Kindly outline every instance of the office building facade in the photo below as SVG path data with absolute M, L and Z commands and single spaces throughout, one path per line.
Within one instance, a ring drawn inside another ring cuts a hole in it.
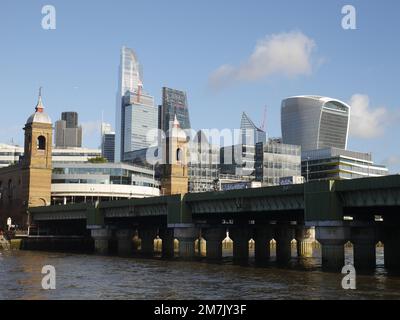
M 256 150 L 255 145 L 249 145 L 237 144 L 237 145 L 222 147 L 220 150 L 220 173 L 224 175 L 243 177 L 250 177 L 255 180 L 255 152 Z
M 153 144 L 157 141 L 158 113 L 158 109 L 154 105 L 154 97 L 145 94 L 131 93 L 127 93 L 124 97 L 123 103 L 124 107 L 124 130 L 123 139 L 124 143 L 123 148 L 124 152 L 123 161 L 125 161 L 125 154 L 150 147 Z
M 106 123 L 102 123 L 101 130 L 101 147 L 102 157 L 106 159 L 107 159 L 108 162 L 115 162 L 115 132 L 112 131 L 112 129 L 111 125 Z
M 100 201 L 106 201 L 122 199 L 151 197 L 160 195 L 159 182 L 154 180 L 153 171 L 143 167 L 120 163 L 107 163 L 103 164 L 81 163 L 57 163 L 53 165 L 51 190 L 52 200 L 52 204 L 59 204 Z
M 7 167 L 11 165 L 16 164 L 21 160 L 19 159 L 23 156 L 24 150 L 24 148 L 19 146 L 14 145 L 0 144 L 0 168 Z
M 382 165 L 378 165 L 373 162 L 371 154 L 358 152 L 336 148 L 325 148 L 323 149 L 306 151 L 302 152 L 302 174 L 307 181 L 324 180 L 339 180 L 354 179 L 366 177 L 375 177 L 384 176 L 389 174 L 388 169 Z
M 63 112 L 61 116 L 61 120 L 55 122 L 55 148 L 64 148 L 73 147 L 78 148 L 82 146 L 82 127 L 78 125 L 78 113 L 74 112 Z
M 215 183 L 219 176 L 219 148 L 210 144 L 203 131 L 198 131 L 194 138 L 189 142 L 189 162 L 188 166 L 189 186 L 189 192 L 194 193 L 213 191 L 215 188 Z
M 347 148 L 350 118 L 350 106 L 338 100 L 330 98 L 318 96 L 298 96 L 283 100 L 281 110 L 281 116 L 282 138 L 284 144 L 300 145 L 303 151 L 313 150 L 331 147 L 343 149 Z
M 182 130 L 186 130 L 191 128 L 190 120 L 189 115 L 187 95 L 184 91 L 177 90 L 165 87 L 163 87 L 162 92 L 162 104 L 159 108 L 159 128 L 166 134 L 171 128 L 171 124 L 173 123 L 175 115 L 180 124 Z
M 256 145 L 255 170 L 256 180 L 261 182 L 263 186 L 272 186 L 281 184 L 281 179 L 288 177 L 296 177 L 301 176 L 301 146 L 282 144 L 272 140 L 267 143 L 259 143 Z

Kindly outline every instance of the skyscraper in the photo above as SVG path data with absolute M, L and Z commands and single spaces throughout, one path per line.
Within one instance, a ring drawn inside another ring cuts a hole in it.
M 76 112 L 62 112 L 61 119 L 62 120 L 66 121 L 66 127 L 69 128 L 74 128 L 78 127 L 78 113 Z
M 121 52 L 121 57 L 119 69 L 118 80 L 119 82 L 116 100 L 116 122 L 115 126 L 116 128 L 115 151 L 115 161 L 120 162 L 123 158 L 125 142 L 124 140 L 125 136 L 125 107 L 123 99 L 126 93 L 129 92 L 134 93 L 140 91 L 142 86 L 140 66 L 136 54 L 132 48 L 122 47 Z
M 141 93 L 143 94 L 137 93 L 127 93 L 124 97 L 123 101 L 124 113 L 123 117 L 124 121 L 123 127 L 124 129 L 122 137 L 123 137 L 123 150 L 122 161 L 124 161 L 126 153 L 143 149 L 150 147 L 155 142 L 152 138 L 156 139 L 157 135 L 158 117 L 158 112 L 157 107 L 154 106 L 154 97 Z M 154 136 L 149 135 L 154 132 Z
M 286 99 L 282 102 L 281 113 L 281 118 L 282 136 L 284 144 L 299 145 L 302 147 L 302 151 L 314 150 L 329 147 L 335 147 L 341 149 L 346 149 L 347 145 L 350 119 L 350 106 L 338 100 L 330 98 L 318 96 L 299 96 Z
M 82 127 L 78 125 L 78 113 L 74 112 L 63 112 L 61 116 L 61 120 L 55 122 L 55 144 L 56 148 L 81 147 L 82 145 Z
M 242 115 L 240 130 L 241 128 L 242 144 L 245 145 L 254 145 L 261 142 L 264 143 L 266 142 L 266 132 L 257 127 L 254 123 L 244 111 Z
M 108 160 L 108 162 L 114 162 L 115 160 L 115 132 L 112 131 L 111 125 L 106 123 L 102 123 L 101 130 L 101 145 L 102 157 Z
M 171 124 L 173 123 L 175 115 L 176 115 L 182 129 L 185 130 L 191 128 L 189 114 L 187 96 L 184 91 L 177 90 L 165 87 L 163 87 L 162 92 L 162 105 L 160 106 L 160 110 L 159 119 L 160 117 L 159 127 L 163 132 L 167 133 L 171 128 Z

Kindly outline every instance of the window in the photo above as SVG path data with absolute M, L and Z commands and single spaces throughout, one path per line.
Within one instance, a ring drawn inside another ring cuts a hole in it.
M 40 150 L 45 150 L 46 148 L 46 138 L 43 136 L 39 136 L 37 142 L 37 149 Z
M 181 162 L 182 160 L 182 155 L 183 157 L 182 150 L 183 149 L 178 148 L 176 152 L 176 161 Z

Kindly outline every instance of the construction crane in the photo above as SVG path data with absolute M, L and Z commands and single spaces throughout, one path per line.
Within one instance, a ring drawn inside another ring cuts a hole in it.
M 267 106 L 265 106 L 264 111 L 264 113 L 262 121 L 260 128 L 261 130 L 265 131 L 266 122 L 267 114 Z

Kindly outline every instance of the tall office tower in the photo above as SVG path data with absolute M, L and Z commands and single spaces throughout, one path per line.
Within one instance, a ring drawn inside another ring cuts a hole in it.
M 257 127 L 254 123 L 244 111 L 242 115 L 240 130 L 241 128 L 242 144 L 245 145 L 254 145 L 261 142 L 264 143 L 266 142 L 266 132 Z
M 154 105 L 154 97 L 139 92 L 133 93 L 129 92 L 124 97 L 123 101 L 124 113 L 123 117 L 124 121 L 123 126 L 123 150 L 122 161 L 125 161 L 125 154 L 150 147 L 157 141 L 158 117 L 158 109 Z
M 189 144 L 189 161 L 188 165 L 189 187 L 189 192 L 195 193 L 213 191 L 215 186 L 215 180 L 218 179 L 219 173 L 219 156 L 220 150 L 218 146 L 214 146 L 210 144 L 204 132 L 199 130 Z
M 61 119 L 62 120 L 66 121 L 66 127 L 69 128 L 74 128 L 78 127 L 78 113 L 76 112 L 62 112 Z
M 181 129 L 185 130 L 191 128 L 189 114 L 187 96 L 185 92 L 165 87 L 163 87 L 162 92 L 162 104 L 160 107 L 160 116 L 159 127 L 162 131 L 166 133 L 172 128 L 172 124 L 174 120 L 175 114 L 181 126 Z
M 141 72 L 138 59 L 134 50 L 126 47 L 122 47 L 118 78 L 119 84 L 116 99 L 116 121 L 115 126 L 116 130 L 115 149 L 115 161 L 119 163 L 122 159 L 122 156 L 125 151 L 124 149 L 125 143 L 124 139 L 125 137 L 125 112 L 124 97 L 127 92 L 134 93 L 140 93 L 142 87 Z
M 112 129 L 111 125 L 106 123 L 102 123 L 101 128 L 101 147 L 102 157 L 108 160 L 108 162 L 114 162 L 115 160 L 115 132 L 112 131 Z
M 61 120 L 56 121 L 55 126 L 55 144 L 56 148 L 82 147 L 82 127 L 78 125 L 78 114 L 75 112 L 63 112 L 61 116 Z
M 302 147 L 302 151 L 314 150 L 329 147 L 335 147 L 341 149 L 346 149 L 347 145 L 350 119 L 350 106 L 338 100 L 330 98 L 318 96 L 297 96 L 283 100 L 281 110 L 281 118 L 282 136 L 284 144 L 299 145 Z

